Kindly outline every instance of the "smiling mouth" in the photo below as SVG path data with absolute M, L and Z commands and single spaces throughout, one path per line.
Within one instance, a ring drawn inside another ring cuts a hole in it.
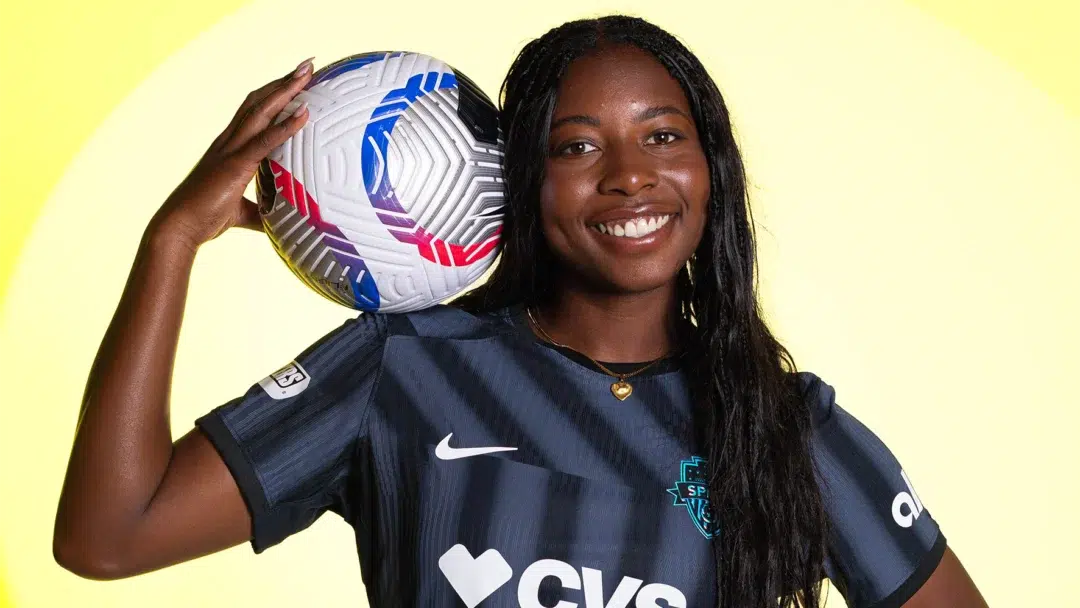
M 615 221 L 593 224 L 591 228 L 603 234 L 630 239 L 645 237 L 664 227 L 672 218 L 674 214 L 663 214 L 661 215 L 653 215 L 641 216 L 623 221 Z

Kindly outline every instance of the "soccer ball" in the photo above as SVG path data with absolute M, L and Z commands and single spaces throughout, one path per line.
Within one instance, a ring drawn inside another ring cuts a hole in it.
M 378 52 L 351 56 L 316 71 L 307 87 L 284 110 L 278 120 L 285 119 L 301 102 L 308 102 L 309 119 L 302 129 L 261 163 L 256 182 L 262 222 L 275 250 L 297 277 L 317 292 L 337 303 L 364 311 L 405 312 L 424 308 L 458 295 L 484 274 L 499 252 L 503 213 L 502 146 L 495 107 L 479 88 L 463 74 L 431 56 L 407 52 Z

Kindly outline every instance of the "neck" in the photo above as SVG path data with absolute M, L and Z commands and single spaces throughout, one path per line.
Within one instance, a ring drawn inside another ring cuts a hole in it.
M 631 294 L 598 293 L 565 285 L 550 303 L 535 310 L 536 321 L 553 340 L 599 361 L 615 363 L 632 363 L 649 361 L 670 355 L 676 346 L 676 305 L 674 283 L 647 292 Z

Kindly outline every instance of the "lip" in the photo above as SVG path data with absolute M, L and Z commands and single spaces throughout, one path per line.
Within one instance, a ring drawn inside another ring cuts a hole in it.
M 618 256 L 629 255 L 643 255 L 660 249 L 666 245 L 672 237 L 675 226 L 682 217 L 678 214 L 672 214 L 672 219 L 662 227 L 643 237 L 620 237 L 613 234 L 605 234 L 594 228 L 589 227 L 585 228 L 595 240 L 605 249 Z M 614 219 L 608 221 L 615 221 L 620 218 L 614 215 Z M 635 216 L 625 216 L 629 219 Z
M 613 222 L 623 222 L 642 217 L 667 215 L 680 216 L 680 208 L 674 205 L 658 203 L 643 203 L 632 205 L 623 205 L 599 212 L 586 220 L 586 226 L 593 226 L 597 224 Z M 678 218 L 673 216 L 673 220 Z

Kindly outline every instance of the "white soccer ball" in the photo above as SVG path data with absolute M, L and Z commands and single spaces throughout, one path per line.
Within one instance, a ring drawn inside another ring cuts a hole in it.
M 262 162 L 256 184 L 264 226 L 276 251 L 296 275 L 315 291 L 345 306 L 367 311 L 402 312 L 424 308 L 458 295 L 485 273 L 499 252 L 503 214 L 502 145 L 495 106 L 472 81 L 443 62 L 422 54 L 403 52 L 377 52 L 349 57 L 318 70 L 305 90 L 282 112 L 281 120 L 306 101 L 310 116 L 304 128 Z

